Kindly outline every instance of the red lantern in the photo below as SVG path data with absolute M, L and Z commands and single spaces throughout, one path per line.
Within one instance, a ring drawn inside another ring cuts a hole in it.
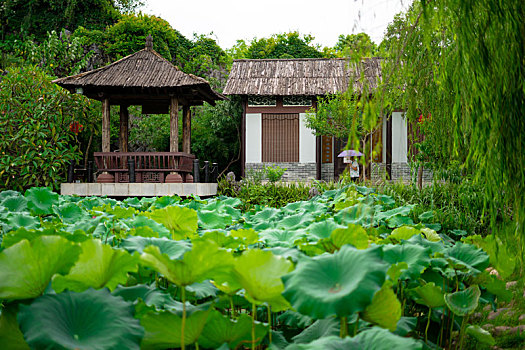
M 74 121 L 70 123 L 69 128 L 71 132 L 75 133 L 76 136 L 77 134 L 83 130 L 83 126 L 80 122 L 76 121 Z

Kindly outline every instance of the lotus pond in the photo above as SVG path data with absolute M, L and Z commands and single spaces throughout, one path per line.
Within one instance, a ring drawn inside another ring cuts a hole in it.
M 423 213 L 415 224 L 409 216 L 412 206 L 399 207 L 391 197 L 374 193 L 371 188 L 352 186 L 329 191 L 308 201 L 291 203 L 282 208 L 258 207 L 248 212 L 241 212 L 239 199 L 220 197 L 210 199 L 169 197 L 117 200 L 97 197 L 87 198 L 60 196 L 45 188 L 31 188 L 24 194 L 13 191 L 0 192 L 1 247 L 0 252 L 0 343 L 2 349 L 158 349 L 182 348 L 239 349 L 245 348 L 298 349 L 389 349 L 460 348 L 465 341 L 491 345 L 495 342 L 488 332 L 469 323 L 469 316 L 481 305 L 511 298 L 503 282 L 485 271 L 491 265 L 505 278 L 514 271 L 514 260 L 494 237 L 469 236 L 463 231 L 442 232 L 440 224 L 432 223 L 432 212 Z

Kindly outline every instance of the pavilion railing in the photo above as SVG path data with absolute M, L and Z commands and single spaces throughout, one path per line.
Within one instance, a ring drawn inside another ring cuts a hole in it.
M 98 174 L 103 173 L 108 173 L 114 176 L 116 182 L 162 183 L 167 175 L 171 173 L 178 173 L 183 179 L 187 179 L 193 170 L 193 161 L 196 157 L 191 154 L 180 152 L 94 152 L 94 158 Z

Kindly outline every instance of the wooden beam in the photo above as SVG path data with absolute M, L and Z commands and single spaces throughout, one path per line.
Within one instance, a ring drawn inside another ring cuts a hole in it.
M 178 101 L 176 97 L 171 97 L 170 102 L 170 152 L 179 152 L 178 143 L 179 126 L 178 119 Z
M 189 106 L 184 104 L 183 109 L 183 142 L 182 151 L 185 153 L 191 153 L 191 110 Z
M 102 105 L 102 152 L 110 152 L 110 107 L 109 98 L 108 100 L 107 98 L 103 100 Z
M 120 124 L 119 143 L 119 147 L 121 152 L 128 152 L 128 132 L 129 118 L 128 105 L 124 104 L 120 105 Z

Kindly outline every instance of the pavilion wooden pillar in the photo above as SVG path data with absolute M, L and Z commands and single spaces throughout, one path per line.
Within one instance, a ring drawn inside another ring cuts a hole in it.
M 119 148 L 121 152 L 128 152 L 128 134 L 129 116 L 128 105 L 120 105 L 120 125 L 119 144 Z
M 183 141 L 182 152 L 190 154 L 191 152 L 191 110 L 189 105 L 183 105 Z M 193 183 L 193 174 L 185 174 L 185 182 L 189 183 Z
M 170 98 L 170 152 L 179 152 L 178 143 L 178 135 L 179 131 L 178 124 L 178 101 L 176 97 L 172 96 Z M 166 176 L 165 181 L 167 183 L 182 183 L 182 176 L 176 172 L 172 172 Z M 176 167 L 179 164 L 176 164 L 177 161 L 175 156 L 173 162 L 175 162 L 174 166 Z
M 110 152 L 110 106 L 109 99 L 105 98 L 102 102 L 102 152 Z M 104 172 L 97 177 L 97 182 L 102 183 L 110 183 L 114 182 L 114 176 L 106 172 Z M 105 166 L 108 167 L 108 165 Z

